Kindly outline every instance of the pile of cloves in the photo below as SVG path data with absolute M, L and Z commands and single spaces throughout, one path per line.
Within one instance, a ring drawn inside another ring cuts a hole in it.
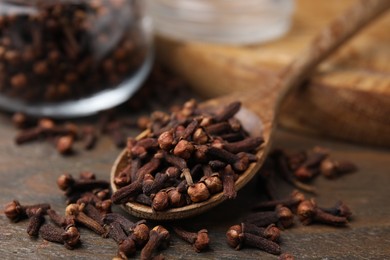
M 142 26 L 142 8 L 137 1 L 118 1 L 112 0 L 90 1 L 23 1 L 0 3 L 2 11 L 0 15 L 0 93 L 10 99 L 30 103 L 39 103 L 75 100 L 86 97 L 103 90 L 115 87 L 125 79 L 132 76 L 141 66 L 145 60 L 149 49 L 149 44 Z
M 234 102 L 224 107 L 218 107 L 211 111 L 199 108 L 195 100 L 191 100 L 185 103 L 183 107 L 170 115 L 161 111 L 157 111 L 152 114 L 150 123 L 144 132 L 136 138 L 128 138 L 126 147 L 128 164 L 118 171 L 115 177 L 114 182 L 118 189 L 112 196 L 112 203 L 119 204 L 134 201 L 150 206 L 154 211 L 162 211 L 170 208 L 183 206 L 208 200 L 212 195 L 221 192 L 228 198 L 232 199 L 236 197 L 235 182 L 251 163 L 257 160 L 255 153 L 263 142 L 262 137 L 250 137 L 241 124 L 234 116 L 240 109 L 240 102 Z
M 81 241 L 80 234 L 78 230 L 79 227 L 85 227 L 103 238 L 112 238 L 118 245 L 118 251 L 115 259 L 126 259 L 129 257 L 134 256 L 137 250 L 141 250 L 140 255 L 143 260 L 156 259 L 165 259 L 158 251 L 168 248 L 170 241 L 170 232 L 164 227 L 160 225 L 150 228 L 146 220 L 142 220 L 135 222 L 118 213 L 112 213 L 111 208 L 110 193 L 108 189 L 108 182 L 96 179 L 95 174 L 89 171 L 80 172 L 80 177 L 76 179 L 70 174 L 66 173 L 59 176 L 57 180 L 57 185 L 65 193 L 67 206 L 63 216 L 56 211 L 47 203 L 32 205 L 22 205 L 15 200 L 5 205 L 4 214 L 13 222 L 17 222 L 25 219 L 29 219 L 27 230 L 28 235 L 34 237 L 39 236 L 48 241 L 62 244 L 68 249 L 75 249 L 80 245 Z M 186 230 L 181 227 L 175 226 L 173 229 L 177 236 L 192 245 L 197 253 L 208 249 L 209 243 L 208 230 L 202 229 L 197 232 L 191 232 Z

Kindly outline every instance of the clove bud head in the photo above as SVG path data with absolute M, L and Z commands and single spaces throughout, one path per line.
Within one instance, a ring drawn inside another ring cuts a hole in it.
M 204 183 L 200 182 L 198 182 L 188 187 L 187 192 L 190 197 L 191 201 L 195 203 L 197 202 L 201 202 L 206 200 L 210 197 L 210 193 L 207 187 Z
M 281 206 L 282 207 L 277 207 L 276 211 L 279 217 L 279 223 L 285 228 L 287 228 L 293 225 L 293 214 L 289 208 Z
M 267 239 L 275 242 L 279 240 L 281 232 L 280 233 L 280 229 L 273 224 L 271 224 L 265 229 L 264 234 Z
M 173 151 L 173 154 L 184 159 L 188 160 L 191 156 L 194 150 L 194 146 L 189 141 L 185 140 L 180 140 L 175 147 Z
M 80 234 L 77 228 L 73 225 L 69 225 L 65 228 L 65 232 L 62 234 L 62 238 L 66 247 L 71 249 L 77 246 L 80 242 Z
M 235 225 L 230 227 L 226 234 L 226 240 L 228 245 L 236 250 L 240 250 L 243 243 L 242 228 L 242 226 L 240 225 Z
M 141 248 L 142 247 L 146 244 L 149 238 L 149 231 L 150 233 L 149 227 L 145 224 L 141 223 L 141 224 L 136 225 L 131 236 L 131 237 L 134 241 L 137 247 Z
M 57 180 L 57 184 L 60 189 L 64 191 L 66 190 L 73 185 L 75 181 L 74 179 L 70 174 L 66 173 L 61 175 L 60 175 Z
M 7 204 L 6 205 L 4 211 L 5 216 L 12 221 L 16 222 L 22 218 L 25 213 L 20 204 L 17 200 L 13 200 L 13 201 Z
M 217 193 L 223 190 L 223 185 L 221 180 L 218 174 L 213 174 L 215 175 L 209 176 L 204 178 L 203 181 L 207 187 L 210 193 L 213 194 Z
M 168 208 L 169 204 L 169 200 L 168 193 L 164 191 L 159 191 L 154 197 L 152 202 L 152 206 L 153 210 L 158 211 L 162 211 Z
M 297 210 L 297 214 L 301 222 L 306 225 L 311 223 L 312 220 L 315 214 L 315 206 L 312 201 L 308 200 L 305 200 L 299 204 Z
M 135 242 L 131 238 L 127 238 L 120 243 L 118 247 L 118 255 L 123 255 L 123 254 L 128 257 L 135 254 L 136 250 Z
M 172 131 L 167 131 L 160 134 L 160 135 L 158 139 L 158 143 L 161 149 L 166 150 L 170 150 L 172 148 L 174 141 L 174 139 Z
M 180 193 L 177 188 L 174 188 L 168 191 L 169 203 L 172 207 L 181 207 L 186 205 L 186 200 L 184 194 Z
M 152 229 L 152 230 L 157 232 L 161 238 L 161 242 L 159 247 L 162 249 L 164 249 L 168 248 L 169 244 L 170 236 L 169 231 L 162 226 L 160 225 L 156 226 Z
M 80 210 L 80 206 L 77 204 L 70 204 L 66 207 L 65 211 L 65 215 L 68 216 L 77 216 Z
M 196 252 L 200 252 L 208 248 L 210 240 L 209 239 L 208 232 L 206 229 L 202 229 L 197 233 L 197 237 L 193 246 L 195 248 Z

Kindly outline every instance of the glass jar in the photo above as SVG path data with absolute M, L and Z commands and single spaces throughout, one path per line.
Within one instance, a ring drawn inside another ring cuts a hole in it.
M 229 44 L 254 44 L 272 40 L 281 36 L 290 28 L 291 18 L 294 8 L 294 0 L 147 0 L 149 10 L 153 18 L 157 32 L 161 35 L 180 40 L 191 40 Z
M 83 116 L 112 107 L 128 99 L 138 88 L 146 77 L 152 65 L 151 20 L 144 14 L 144 0 L 0 0 L 0 106 L 11 111 L 19 111 L 34 115 L 61 117 Z

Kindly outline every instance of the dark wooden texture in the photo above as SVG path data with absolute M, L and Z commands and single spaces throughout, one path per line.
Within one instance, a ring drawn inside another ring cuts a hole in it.
M 291 252 L 298 259 L 369 259 L 384 259 L 390 257 L 390 205 L 388 201 L 390 193 L 390 155 L 389 151 L 358 146 L 305 137 L 278 130 L 276 135 L 275 146 L 297 149 L 307 149 L 319 144 L 331 148 L 333 157 L 349 159 L 357 163 L 360 169 L 357 173 L 346 175 L 339 179 L 330 181 L 320 177 L 314 183 L 320 193 L 317 197 L 319 205 L 330 206 L 338 199 L 342 199 L 352 207 L 354 218 L 348 228 L 336 228 L 319 225 L 304 227 L 297 223 L 293 228 L 283 232 L 281 245 L 283 252 Z M 0 206 L 15 198 L 26 204 L 42 202 L 50 203 L 54 209 L 63 212 L 65 208 L 64 197 L 56 185 L 56 178 L 63 172 L 77 174 L 83 170 L 92 170 L 101 178 L 108 180 L 111 165 L 120 151 L 106 138 L 100 140 L 95 150 L 86 152 L 80 149 L 78 154 L 67 157 L 59 156 L 49 144 L 33 143 L 18 147 L 13 142 L 15 132 L 6 115 L 1 114 L 0 119 Z M 187 225 L 192 225 L 196 228 L 208 228 L 211 239 L 211 249 L 207 252 L 198 254 L 187 244 L 173 236 L 171 247 L 163 252 L 167 259 L 276 259 L 278 258 L 254 249 L 246 248 L 240 251 L 234 251 L 225 244 L 225 232 L 229 226 L 236 223 L 249 211 L 250 205 L 260 199 L 255 179 L 240 191 L 237 200 L 227 201 L 201 216 L 183 221 Z M 81 229 L 82 247 L 71 251 L 60 245 L 47 242 L 40 238 L 31 240 L 26 233 L 27 221 L 23 221 L 16 224 L 11 224 L 1 212 L 0 217 L 0 255 L 2 259 L 56 259 L 60 258 L 75 259 L 111 259 L 116 254 L 117 246 L 111 239 L 104 239 L 85 229 Z M 292 188 L 279 180 L 275 180 L 281 196 L 288 194 Z M 119 207 L 115 207 L 115 211 L 124 213 Z

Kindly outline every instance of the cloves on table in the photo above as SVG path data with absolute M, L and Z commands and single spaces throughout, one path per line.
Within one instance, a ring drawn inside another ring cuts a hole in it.
M 46 213 L 43 209 L 43 208 L 38 207 L 40 208 L 30 208 L 26 210 L 27 215 L 29 218 L 29 222 L 27 227 L 27 231 L 28 235 L 34 237 L 38 236 L 38 233 L 41 226 L 44 222 L 45 221 L 44 214 Z
M 322 162 L 324 160 L 329 156 L 329 151 L 326 149 L 320 147 L 316 147 L 307 153 L 306 158 L 294 171 L 294 175 L 300 180 L 309 180 L 316 176 L 319 172 L 319 166 Z
M 133 240 L 129 237 L 127 237 L 121 226 L 118 222 L 114 222 L 109 225 L 109 229 L 108 236 L 114 240 L 115 240 L 118 245 L 118 255 L 123 255 L 126 257 L 128 257 L 135 254 L 136 250 L 135 244 Z
M 160 226 L 156 226 L 151 230 L 150 231 L 149 236 L 149 240 L 143 248 L 141 252 L 141 260 L 147 260 L 151 259 L 154 252 L 156 249 L 160 248 L 164 249 L 168 247 L 170 239 L 170 235 L 168 231 L 163 226 L 159 225 Z
M 66 215 L 66 216 L 70 216 L 74 217 L 75 221 L 85 226 L 99 235 L 104 237 L 107 235 L 107 231 L 103 228 L 103 226 L 93 219 L 87 216 L 83 211 L 83 209 L 85 205 L 71 204 L 67 206 L 65 211 Z
M 334 206 L 328 208 L 320 207 L 318 208 L 325 212 L 336 216 L 344 217 L 348 219 L 350 219 L 352 215 L 352 212 L 348 205 L 346 204 L 342 201 L 337 201 Z
M 288 164 L 288 158 L 284 150 L 278 149 L 274 149 L 270 154 L 270 160 L 274 160 L 275 166 L 274 166 L 283 179 L 294 186 L 298 189 L 303 190 L 303 191 L 315 194 L 316 192 L 315 188 L 312 186 L 302 182 L 296 178 L 293 171 L 290 168 Z
M 135 223 L 131 221 L 122 215 L 121 215 L 117 213 L 107 213 L 109 214 L 105 214 L 102 218 L 102 221 L 103 223 L 108 225 L 114 223 L 114 222 L 119 223 L 124 231 L 128 234 L 129 234 L 131 230 L 135 227 Z
M 196 232 L 191 232 L 187 231 L 180 227 L 174 226 L 173 229 L 176 234 L 177 235 L 182 239 L 187 242 L 191 244 L 195 250 L 198 253 L 208 248 L 209 246 L 209 238 L 207 229 L 202 229 L 195 233 Z
M 356 165 L 349 161 L 343 160 L 342 161 L 336 160 L 329 158 L 327 158 L 321 162 L 320 169 L 321 174 L 327 178 L 331 179 L 334 178 L 338 177 L 344 174 L 349 173 L 355 172 L 357 169 Z
M 65 217 L 59 214 L 54 210 L 52 209 L 48 209 L 47 212 L 47 214 L 52 222 L 59 227 L 63 227 L 63 228 L 70 225 L 75 225 L 74 217 L 70 216 Z
M 269 253 L 276 255 L 280 255 L 281 251 L 280 246 L 276 243 L 270 240 L 268 240 L 263 237 L 248 233 L 243 230 L 241 225 L 234 225 L 229 228 L 226 234 L 226 237 L 228 245 L 236 250 L 240 250 L 244 245 L 248 246 L 255 247 Z
M 102 220 L 104 215 L 93 205 L 89 203 L 85 203 L 87 204 L 82 204 L 84 205 L 83 210 L 85 214 L 89 217 L 94 220 L 102 226 L 104 225 L 103 221 Z M 110 206 L 111 208 L 111 205 Z
M 87 191 L 100 188 L 101 189 L 105 189 L 109 187 L 109 183 L 107 181 L 91 179 L 75 179 L 69 174 L 64 174 L 57 178 L 57 184 L 59 188 L 69 194 L 73 192 L 74 191 L 80 192 Z
M 275 224 L 279 227 L 283 228 L 287 228 L 293 225 L 293 214 L 289 208 L 281 206 L 277 206 L 275 210 L 273 211 L 268 211 L 258 212 L 252 213 L 247 216 L 244 218 L 244 222 L 246 222 L 254 224 L 258 226 L 263 227 L 267 226 L 271 224 Z
M 280 229 L 275 226 L 275 224 L 271 224 L 266 227 L 260 227 L 250 223 L 241 223 L 241 227 L 243 231 L 249 233 L 266 238 L 267 239 L 276 242 L 279 240 L 281 232 Z
M 141 248 L 148 242 L 149 238 L 150 231 L 149 227 L 145 224 L 146 222 L 145 220 L 141 220 L 137 222 L 134 227 L 131 231 L 130 237 L 132 238 L 135 243 L 137 247 L 137 248 Z
M 257 204 L 251 209 L 256 210 L 270 210 L 275 209 L 276 205 L 281 205 L 287 207 L 291 209 L 296 206 L 305 199 L 305 198 L 304 194 L 296 190 L 294 190 L 289 196 L 283 199 L 265 201 Z
M 297 214 L 300 220 L 304 225 L 308 225 L 312 223 L 313 222 L 317 222 L 332 225 L 338 226 L 342 226 L 347 225 L 348 221 L 346 217 L 338 216 L 333 215 L 324 211 L 317 207 L 317 205 L 313 199 L 309 200 L 306 200 L 302 202 L 298 205 L 297 212 Z
M 42 208 L 43 213 L 45 213 L 49 208 L 50 210 L 50 205 L 45 203 L 41 204 L 29 205 L 21 205 L 18 200 L 13 200 L 13 201 L 5 205 L 4 213 L 11 221 L 16 222 L 17 222 L 28 217 L 27 214 L 27 210 L 34 209 Z
M 59 227 L 49 224 L 43 224 L 40 229 L 39 232 L 40 236 L 44 239 L 48 241 L 63 244 L 68 249 L 73 249 L 79 245 L 80 243 L 80 235 L 77 229 L 74 225 L 69 225 L 65 227 L 65 230 Z

